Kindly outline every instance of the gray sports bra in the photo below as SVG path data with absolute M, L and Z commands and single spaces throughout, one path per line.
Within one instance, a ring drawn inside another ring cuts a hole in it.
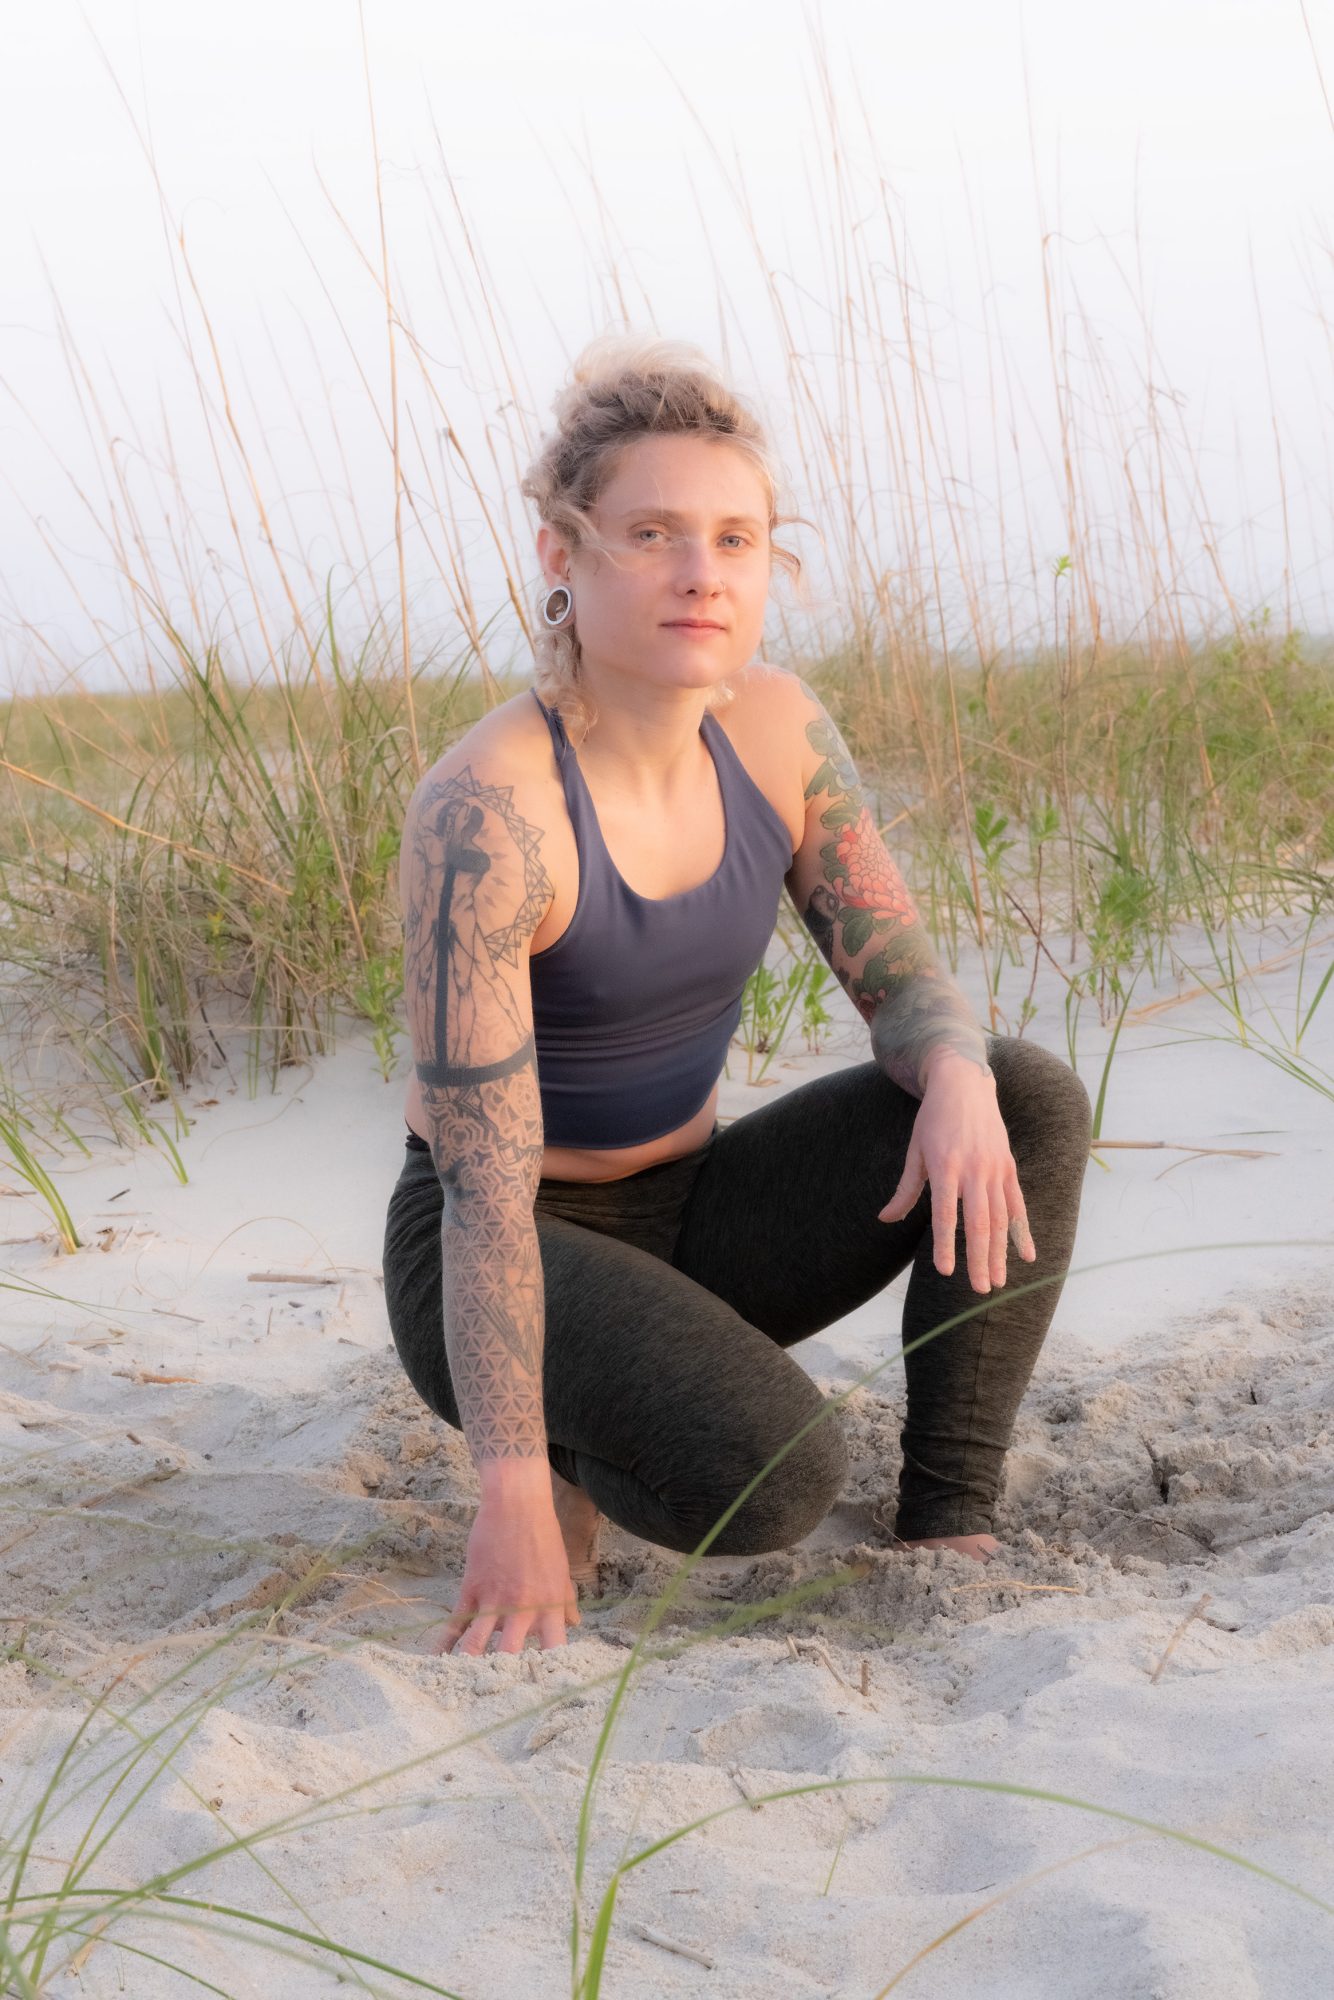
M 717 719 L 705 710 L 700 729 L 717 771 L 726 818 L 725 851 L 716 873 L 697 887 L 663 898 L 644 898 L 625 883 L 604 843 L 593 803 L 558 711 L 547 707 L 532 690 L 551 732 L 579 856 L 579 895 L 568 927 L 553 945 L 530 956 L 532 1005 L 545 1142 L 600 1150 L 644 1143 L 684 1125 L 704 1105 L 720 1074 L 740 1015 L 745 981 L 762 960 L 775 928 L 784 879 L 793 859 L 790 830 L 749 775 Z

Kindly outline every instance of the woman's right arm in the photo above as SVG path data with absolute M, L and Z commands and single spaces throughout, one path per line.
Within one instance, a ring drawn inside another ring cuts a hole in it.
M 503 1622 L 500 1650 L 518 1650 L 534 1624 L 543 1645 L 563 1642 L 565 1622 L 580 1622 L 552 1497 L 543 1406 L 544 1295 L 533 1205 L 544 1151 L 532 1017 L 528 945 L 550 902 L 553 887 L 540 858 L 542 830 L 515 807 L 516 786 L 487 771 L 485 755 L 474 750 L 468 759 L 448 752 L 414 790 L 405 818 L 400 858 L 405 1001 L 428 1140 L 444 1192 L 441 1235 L 445 1345 L 460 1418 L 478 1473 L 483 1500 L 471 1535 L 461 1597 L 446 1631 L 444 1651 L 467 1629 L 460 1651 L 481 1652 L 495 1626 Z

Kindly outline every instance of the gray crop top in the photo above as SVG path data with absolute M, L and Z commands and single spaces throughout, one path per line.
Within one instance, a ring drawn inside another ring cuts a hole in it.
M 774 931 L 784 880 L 793 860 L 790 830 L 742 765 L 725 731 L 707 710 L 700 729 L 718 775 L 726 821 L 725 855 L 713 877 L 691 889 L 660 899 L 642 897 L 622 879 L 603 841 L 595 810 L 560 715 L 532 691 L 551 731 L 578 853 L 579 891 L 569 926 L 554 944 L 529 956 L 533 1017 L 545 1141 L 552 1145 L 602 1149 L 640 1144 L 679 1128 L 700 1110 L 719 1077 L 740 1015 L 745 982 L 762 960 Z

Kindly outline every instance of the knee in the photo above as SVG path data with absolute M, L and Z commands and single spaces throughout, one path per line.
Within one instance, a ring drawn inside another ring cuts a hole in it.
M 1087 1089 L 1076 1071 L 1061 1057 L 1036 1043 L 1014 1037 L 987 1037 L 988 1060 L 996 1079 L 998 1104 L 1013 1145 L 1030 1142 L 1048 1146 L 1059 1137 L 1078 1151 L 1086 1155 L 1092 1132 L 1092 1107 Z
M 447 1360 L 439 1237 L 439 1204 L 429 1197 L 425 1205 L 400 1199 L 397 1191 L 386 1222 L 382 1258 L 384 1305 L 392 1342 L 409 1382 L 427 1406 L 455 1430 L 462 1427 Z
M 838 1410 L 826 1401 L 820 1420 L 788 1450 L 733 1513 L 706 1553 L 721 1555 L 757 1554 L 787 1548 L 803 1540 L 824 1519 L 844 1488 L 849 1467 L 846 1437 Z M 691 1540 L 687 1546 L 693 1548 L 781 1447 L 781 1438 L 756 1444 L 714 1487 L 710 1496 L 696 1495 L 688 1509 Z

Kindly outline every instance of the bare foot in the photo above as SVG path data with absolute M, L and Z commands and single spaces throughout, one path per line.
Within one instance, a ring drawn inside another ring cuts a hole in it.
M 969 1536 L 924 1538 L 901 1543 L 906 1547 L 948 1547 L 953 1548 L 981 1562 L 988 1562 L 1001 1553 L 1001 1546 L 994 1536 L 986 1533 Z
M 589 1496 L 577 1485 L 566 1481 L 552 1467 L 551 1476 L 554 1507 L 561 1530 L 576 1596 L 596 1595 L 601 1588 L 598 1559 L 600 1532 L 604 1517 Z

